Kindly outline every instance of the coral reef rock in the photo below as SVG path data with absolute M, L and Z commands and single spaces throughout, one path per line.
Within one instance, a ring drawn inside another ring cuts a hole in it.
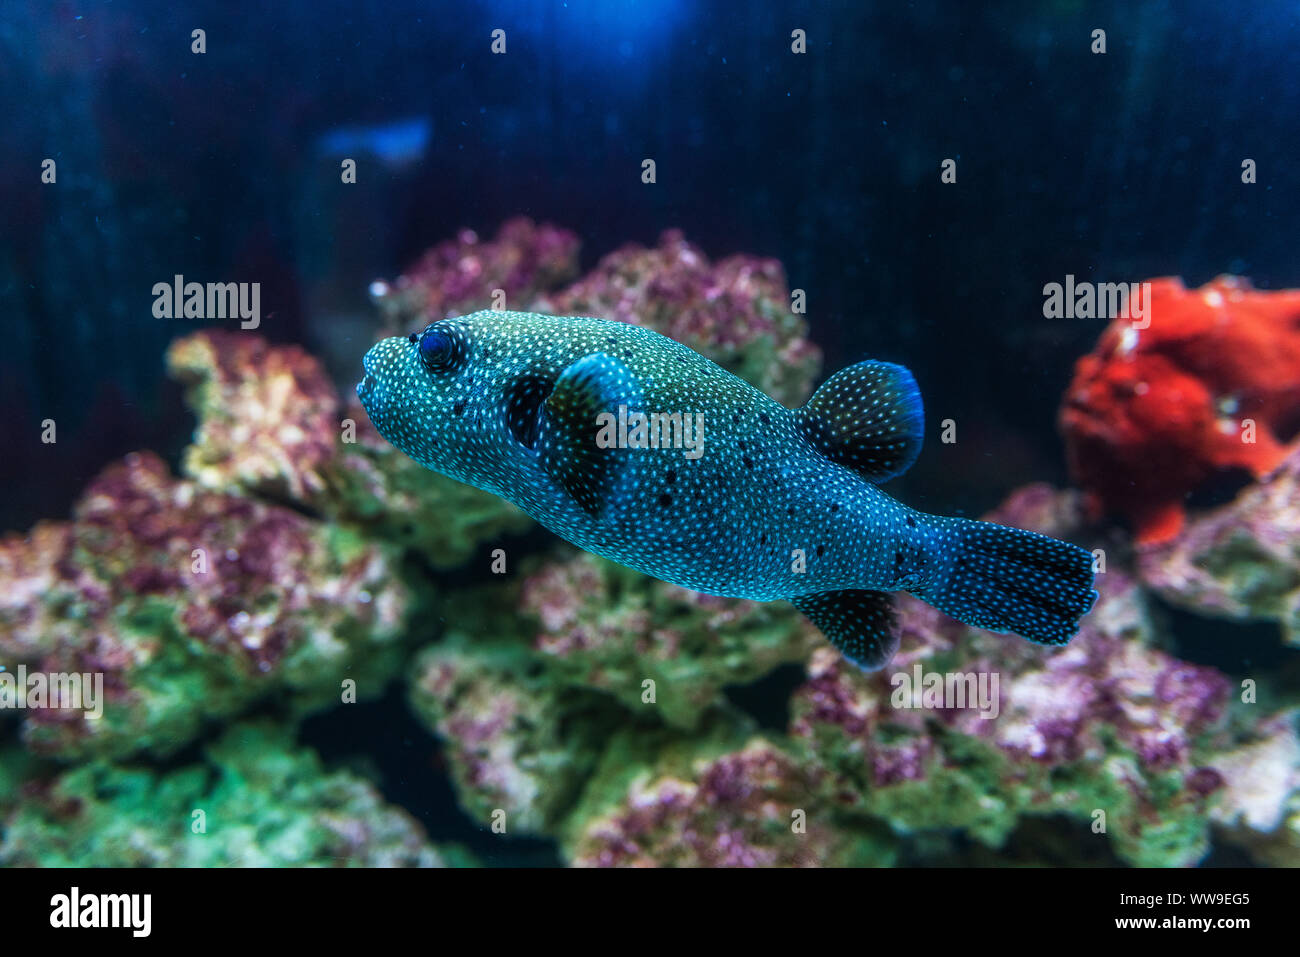
M 1234 501 L 1191 520 L 1175 541 L 1139 550 L 1139 566 L 1143 582 L 1172 604 L 1206 615 L 1241 621 L 1262 620 L 1279 622 L 1289 643 L 1300 646 L 1300 450 L 1295 451 L 1275 471 L 1242 491 Z
M 600 754 L 603 733 L 594 717 L 611 711 L 548 681 L 534 666 L 529 650 L 522 644 L 453 632 L 420 655 L 413 670 L 411 697 L 413 710 L 444 742 L 445 753 L 461 806 L 470 817 L 488 826 L 497 810 L 505 813 L 506 834 L 554 833 Z
M 697 761 L 687 774 L 643 775 L 632 784 L 619 804 L 585 820 L 575 838 L 571 859 L 578 866 L 672 866 L 743 867 L 776 866 L 877 866 L 893 863 L 891 841 L 842 827 L 810 778 L 807 768 L 766 740 L 755 739 L 741 749 L 710 759 Z
M 780 664 L 804 660 L 820 638 L 790 606 L 708 597 L 660 582 L 586 554 L 543 565 L 516 582 L 470 590 L 451 597 L 442 609 L 449 633 L 421 654 L 414 670 L 412 704 L 417 714 L 443 741 L 460 802 L 471 816 L 484 821 L 498 807 L 524 832 L 557 834 L 569 825 L 565 819 L 599 762 L 606 760 L 610 735 L 619 729 L 638 728 L 639 740 L 695 741 L 736 716 L 723 689 L 762 677 Z M 629 758 L 634 768 L 657 759 L 653 748 Z
M 664 723 L 688 731 L 697 725 L 703 712 L 720 701 L 723 686 L 749 683 L 769 673 L 776 665 L 805 661 L 810 649 L 823 641 L 813 627 L 787 602 L 762 603 L 708 596 L 652 579 L 638 572 L 585 553 L 569 561 L 549 563 L 526 580 L 520 604 L 522 620 L 539 624 L 531 637 L 535 648 L 550 662 L 557 681 L 607 691 L 633 711 L 646 708 L 647 682 L 653 682 L 653 710 Z
M 1076 821 L 1080 841 L 1100 822 L 1117 855 L 1131 863 L 1151 866 L 1194 865 L 1208 850 L 1207 818 L 1222 780 L 1211 764 L 1249 733 L 1249 717 L 1238 713 L 1229 718 L 1233 690 L 1225 675 L 1181 661 L 1145 646 L 1149 626 L 1138 589 L 1115 572 L 1102 583 L 1103 598 L 1072 645 L 1054 653 L 1031 647 L 1007 659 L 990 644 L 1007 639 L 960 627 L 956 639 L 909 650 L 881 675 L 865 676 L 851 669 L 830 649 L 815 653 L 808 683 L 795 694 L 791 734 L 806 747 L 807 759 L 843 808 L 885 821 L 901 834 L 959 826 L 990 847 L 999 847 L 1027 815 L 1063 815 Z M 946 699 L 921 709 L 896 675 L 911 676 L 918 667 L 924 673 L 998 676 L 997 708 L 955 707 Z M 905 614 L 920 642 L 934 632 L 921 605 L 908 605 Z
M 534 527 L 532 521 L 517 508 L 495 496 L 428 471 L 380 438 L 353 394 L 343 406 L 317 361 L 296 347 L 269 346 L 257 336 L 205 330 L 174 342 L 168 353 L 169 369 L 187 388 L 187 398 L 200 421 L 183 460 L 187 474 L 206 487 L 260 497 L 306 509 L 358 529 L 361 533 L 419 551 L 423 559 L 438 568 L 462 565 L 482 543 Z
M 472 231 L 434 247 L 397 280 L 375 286 L 383 320 L 380 334 L 405 334 L 444 317 L 493 308 L 600 317 L 648 327 L 684 343 L 788 405 L 797 405 L 807 398 L 820 369 L 821 351 L 807 339 L 807 323 L 793 311 L 784 270 L 778 261 L 738 253 L 713 263 L 678 231 L 665 231 L 654 248 L 630 244 L 605 256 L 594 270 L 566 287 L 561 285 L 576 273 L 577 238 L 565 230 L 517 218 L 503 225 L 495 240 L 483 243 Z
M 203 486 L 228 491 L 239 490 L 302 503 L 316 500 L 326 488 L 325 469 L 335 455 L 340 431 L 337 394 L 317 360 L 297 346 L 272 346 L 258 336 L 224 330 L 208 330 L 173 341 L 165 357 L 170 375 L 186 386 L 187 402 L 198 417 L 198 426 L 182 460 L 185 473 Z
M 1263 865 L 1278 867 L 1300 867 L 1300 738 L 1296 729 L 1297 713 L 1292 711 L 1278 714 L 1263 724 L 1254 739 L 1231 751 L 1218 755 L 1211 765 L 1225 785 L 1213 810 L 1212 819 L 1221 830 L 1221 839 L 1246 849 Z
M 24 710 L 24 735 L 32 750 L 72 757 L 90 754 L 121 755 L 141 748 L 165 755 L 188 743 L 206 720 L 231 718 L 254 701 L 277 693 L 303 711 L 339 701 L 343 681 L 353 679 L 359 696 L 376 695 L 399 667 L 409 593 L 395 572 L 393 551 L 281 507 L 213 491 L 173 477 L 153 453 L 138 453 L 106 469 L 85 491 L 70 522 L 39 523 L 28 536 L 10 535 L 0 541 L 0 656 L 41 674 L 103 674 L 103 714 L 97 718 L 82 709 L 44 707 Z
M 665 231 L 656 247 L 649 249 L 631 244 L 604 257 L 596 269 L 567 288 L 538 300 L 534 310 L 560 315 L 594 316 L 645 326 L 686 344 L 785 404 L 796 406 L 807 398 L 821 365 L 821 351 L 807 340 L 807 323 L 793 309 L 784 271 L 779 261 L 740 254 L 712 263 L 678 231 Z
M 5 808 L 0 866 L 106 867 L 468 866 L 472 860 L 458 848 L 440 852 L 428 843 L 419 825 L 402 810 L 386 805 L 372 785 L 348 772 L 326 772 L 313 751 L 293 748 L 290 734 L 264 724 L 236 725 L 208 750 L 206 761 L 166 772 L 96 761 L 24 782 L 15 803 Z
M 371 293 L 383 317 L 383 334 L 402 335 L 423 324 L 449 316 L 462 315 L 488 308 L 517 309 L 577 275 L 579 241 L 575 233 L 547 224 L 536 224 L 522 216 L 504 222 L 493 240 L 483 240 L 472 230 L 463 230 L 453 239 L 438 244 L 424 253 L 414 265 L 393 282 L 376 282 Z

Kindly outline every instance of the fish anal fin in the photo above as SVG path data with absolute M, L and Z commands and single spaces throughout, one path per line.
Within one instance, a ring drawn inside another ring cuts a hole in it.
M 870 590 L 839 590 L 800 596 L 790 600 L 848 660 L 864 671 L 875 671 L 885 666 L 897 651 L 900 641 L 900 630 L 892 594 Z

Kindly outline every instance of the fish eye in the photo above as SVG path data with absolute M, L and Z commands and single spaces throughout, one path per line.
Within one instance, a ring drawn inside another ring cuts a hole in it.
M 419 350 L 422 362 L 430 372 L 447 372 L 462 361 L 465 351 L 463 347 L 464 339 L 456 330 L 442 323 L 438 323 L 429 327 L 419 339 Z

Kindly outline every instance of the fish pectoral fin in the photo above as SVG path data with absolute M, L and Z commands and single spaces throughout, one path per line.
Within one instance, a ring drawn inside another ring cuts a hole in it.
M 617 420 L 619 406 L 637 407 L 640 403 L 640 388 L 630 370 L 621 361 L 597 352 L 584 357 L 564 370 L 542 407 L 537 447 L 543 467 L 588 514 L 598 517 L 607 506 L 618 476 L 626 462 L 627 452 L 609 439 L 617 433 L 608 423 Z
M 790 599 L 793 605 L 806 616 L 847 659 L 864 671 L 878 670 L 887 664 L 899 647 L 900 633 L 893 597 L 890 593 L 870 590 L 840 590 L 801 596 Z
M 881 482 L 900 474 L 910 467 L 920 450 L 923 438 L 924 413 L 920 392 L 912 375 L 905 367 L 892 363 L 868 360 L 843 369 L 827 380 L 794 415 L 804 437 L 829 459 L 854 470 L 872 482 Z

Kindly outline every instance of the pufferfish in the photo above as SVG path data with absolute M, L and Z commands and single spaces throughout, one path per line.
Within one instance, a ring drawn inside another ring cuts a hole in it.
M 801 408 L 790 410 L 694 350 L 647 328 L 607 320 L 491 310 L 434 322 L 417 334 L 383 339 L 366 352 L 358 395 L 378 433 L 422 466 L 511 501 L 557 535 L 592 553 L 698 592 L 758 601 L 789 600 L 853 663 L 865 671 L 884 667 L 899 645 L 899 625 L 891 592 L 906 591 L 964 623 L 1050 645 L 1067 644 L 1095 600 L 1091 553 L 1073 544 L 1000 524 L 920 513 L 890 497 L 877 486 L 910 467 L 924 438 L 922 401 L 912 373 L 898 364 L 869 360 L 846 367 L 825 381 Z

